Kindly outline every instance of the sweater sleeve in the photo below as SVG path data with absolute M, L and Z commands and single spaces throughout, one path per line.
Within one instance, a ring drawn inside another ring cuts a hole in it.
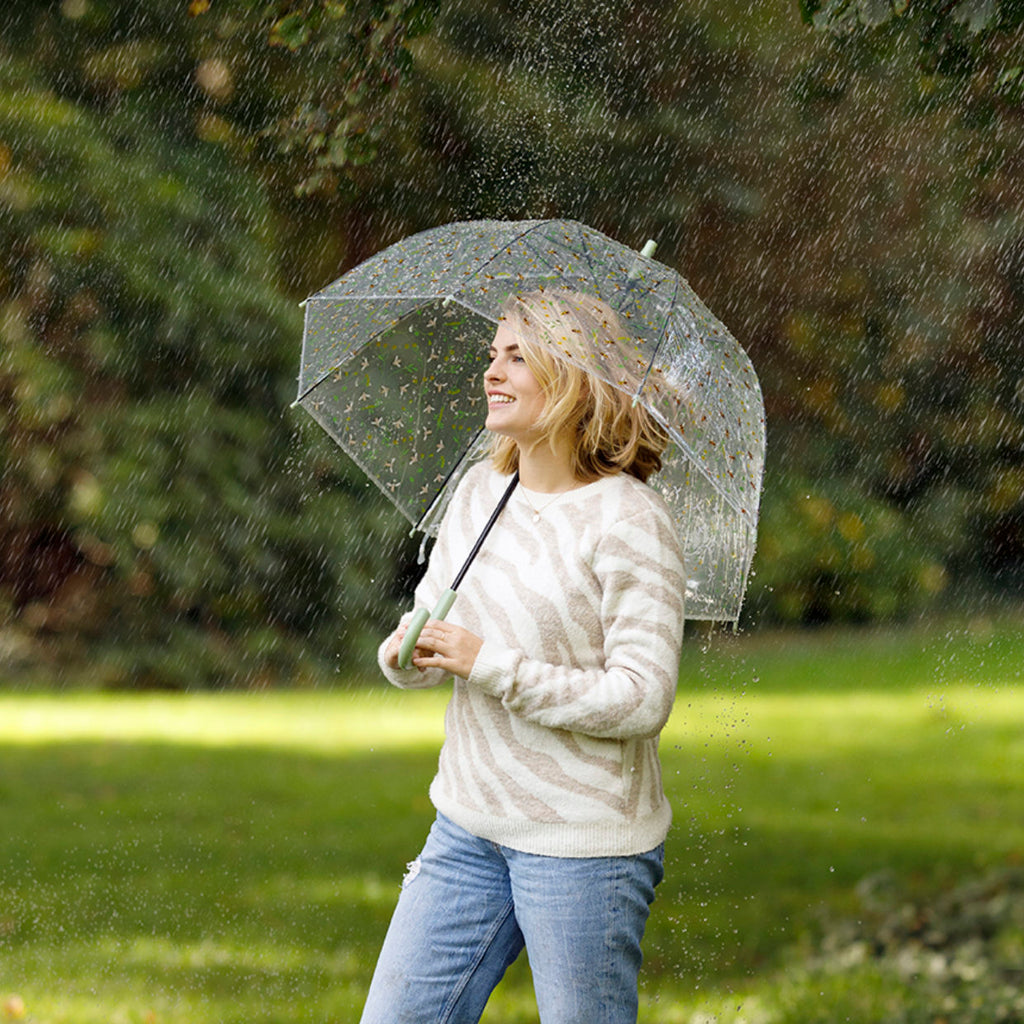
M 603 668 L 577 668 L 538 661 L 494 641 L 485 640 L 468 681 L 499 700 L 513 714 L 549 728 L 566 730 L 601 738 L 627 739 L 656 736 L 666 723 L 675 697 L 683 629 L 683 599 L 685 579 L 677 534 L 668 515 L 646 511 L 617 522 L 598 543 L 593 565 L 602 590 L 600 612 L 603 637 Z

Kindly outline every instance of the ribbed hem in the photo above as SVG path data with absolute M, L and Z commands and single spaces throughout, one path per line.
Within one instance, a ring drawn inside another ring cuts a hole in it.
M 664 842 L 671 823 L 671 808 L 666 799 L 653 814 L 637 821 L 608 821 L 589 823 L 542 823 L 523 820 L 510 820 L 468 810 L 445 799 L 440 793 L 436 778 L 430 789 L 431 800 L 437 810 L 471 834 L 499 845 L 530 854 L 571 858 L 627 856 L 648 852 Z

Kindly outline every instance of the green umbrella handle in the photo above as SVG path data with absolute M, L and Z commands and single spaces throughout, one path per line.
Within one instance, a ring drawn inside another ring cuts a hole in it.
M 443 620 L 452 606 L 457 595 L 455 590 L 449 588 L 442 595 L 432 612 L 424 608 L 416 610 L 409 624 L 400 648 L 398 660 L 399 667 L 403 669 L 409 669 L 415 647 L 425 623 L 430 619 Z

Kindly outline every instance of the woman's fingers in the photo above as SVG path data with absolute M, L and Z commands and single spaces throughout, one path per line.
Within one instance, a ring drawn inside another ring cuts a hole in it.
M 412 660 L 421 667 L 436 667 L 468 679 L 483 641 L 470 631 L 442 620 L 428 620 L 424 627 L 417 645 L 417 656 Z
M 420 635 L 419 643 L 423 644 L 433 650 L 437 651 L 443 648 L 450 649 L 453 643 L 455 631 L 461 629 L 439 621 L 432 620 L 425 625 Z

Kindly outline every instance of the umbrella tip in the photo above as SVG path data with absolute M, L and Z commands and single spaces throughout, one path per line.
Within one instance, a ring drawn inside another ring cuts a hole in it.
M 657 248 L 657 242 L 650 238 L 640 251 L 638 255 L 643 258 L 651 258 Z M 633 266 L 627 276 L 627 281 L 630 285 L 641 277 L 642 269 L 638 259 L 633 261 Z

